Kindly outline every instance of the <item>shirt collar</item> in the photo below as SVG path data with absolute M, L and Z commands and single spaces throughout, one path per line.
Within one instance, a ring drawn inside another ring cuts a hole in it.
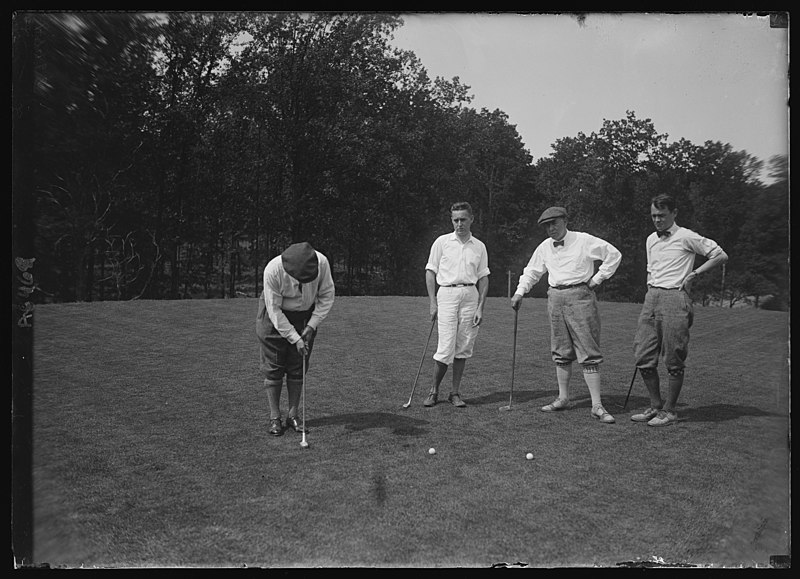
M 671 238 L 680 227 L 677 223 L 674 222 L 672 226 L 667 230 L 670 234 L 666 238 Z M 653 233 L 660 239 L 662 238 L 659 236 L 657 231 Z
M 450 239 L 453 240 L 461 242 L 461 241 L 455 231 L 454 230 L 451 234 Z M 469 236 L 466 241 L 463 242 L 466 243 L 473 241 L 473 236 L 470 231 Z
M 567 242 L 571 241 L 572 237 L 572 233 L 571 231 L 567 229 L 565 235 L 558 241 L 563 241 L 565 246 L 566 246 Z M 557 241 L 553 239 L 548 236 L 548 240 L 551 244 L 556 242 Z

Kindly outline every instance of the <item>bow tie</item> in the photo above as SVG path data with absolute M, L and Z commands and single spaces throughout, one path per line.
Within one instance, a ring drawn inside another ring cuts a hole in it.
M 671 234 L 671 232 L 667 230 L 662 230 L 664 231 L 657 231 L 657 234 L 660 238 L 667 237 Z
M 561 241 L 554 241 L 553 244 L 554 247 L 564 246 L 564 240 L 559 240 Z

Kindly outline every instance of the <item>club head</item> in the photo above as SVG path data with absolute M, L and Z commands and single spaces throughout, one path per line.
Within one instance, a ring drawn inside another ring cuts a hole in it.
M 512 406 L 510 405 L 506 405 L 508 406 L 503 406 L 498 409 L 501 411 L 508 411 L 512 410 Z
M 411 401 L 408 402 L 403 404 L 402 407 L 404 408 L 408 408 L 410 406 L 411 402 Z
M 302 448 L 307 448 L 309 447 L 309 443 L 307 441 L 303 440 L 300 444 Z

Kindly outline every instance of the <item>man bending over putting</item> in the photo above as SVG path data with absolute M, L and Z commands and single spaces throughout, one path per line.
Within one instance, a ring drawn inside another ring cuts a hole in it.
M 460 396 L 459 390 L 467 358 L 472 357 L 474 345 L 483 316 L 483 310 L 488 290 L 488 255 L 485 245 L 471 234 L 471 226 L 474 220 L 472 208 L 468 202 L 459 202 L 452 205 L 450 212 L 454 232 L 439 236 L 432 245 L 426 269 L 426 285 L 430 300 L 431 321 L 437 317 L 438 341 L 437 351 L 433 356 L 435 364 L 432 389 L 424 403 L 425 407 L 437 404 L 439 387 L 449 365 L 453 365 L 452 390 L 447 400 L 455 406 L 461 408 L 467 406 Z
M 328 314 L 334 302 L 335 290 L 328 259 L 306 242 L 292 244 L 280 255 L 270 260 L 264 270 L 264 290 L 260 299 L 256 323 L 256 332 L 260 345 L 260 370 L 264 377 L 270 412 L 270 435 L 279 436 L 285 431 L 281 421 L 280 398 L 284 375 L 288 396 L 288 407 L 286 427 L 302 433 L 304 428 L 297 416 L 302 389 L 304 356 L 307 368 L 317 329 Z

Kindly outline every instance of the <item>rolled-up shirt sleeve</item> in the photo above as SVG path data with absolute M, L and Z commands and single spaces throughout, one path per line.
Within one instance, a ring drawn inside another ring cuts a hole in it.
M 444 238 L 439 236 L 434 242 L 431 247 L 428 260 L 424 269 L 432 271 L 436 274 L 438 274 L 442 255 L 442 245 Z
M 479 263 L 477 269 L 477 277 L 479 281 L 482 278 L 490 276 L 490 270 L 488 264 L 488 252 L 483 244 L 480 258 Z
M 691 251 L 708 259 L 713 259 L 723 253 L 723 250 L 714 240 L 695 234 L 684 238 L 685 247 Z
M 610 243 L 597 237 L 592 237 L 588 253 L 589 257 L 594 260 L 599 260 L 602 262 L 592 279 L 598 285 L 613 276 L 621 262 L 622 256 L 620 251 Z

